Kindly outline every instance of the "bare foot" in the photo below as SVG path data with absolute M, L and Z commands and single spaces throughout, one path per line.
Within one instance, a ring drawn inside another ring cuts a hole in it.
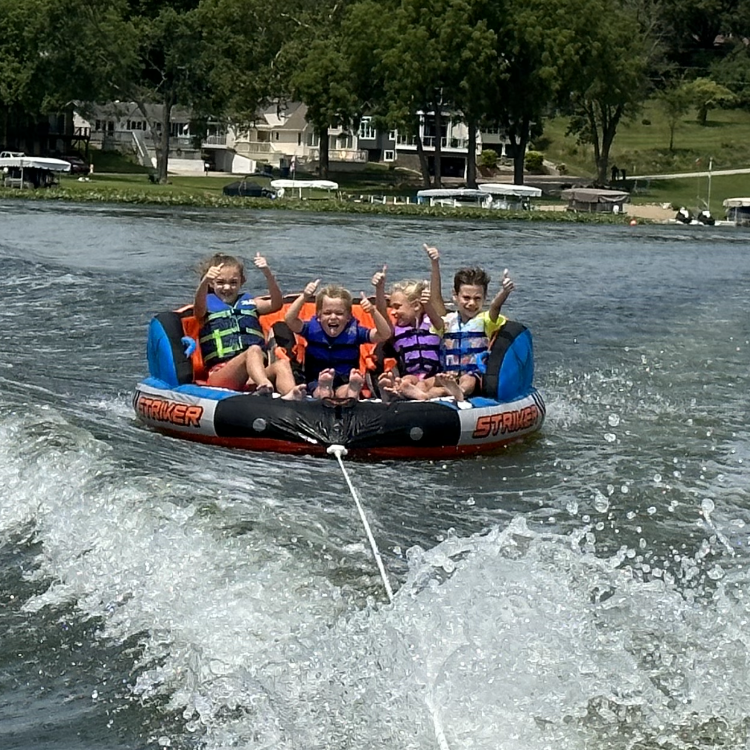
M 346 393 L 346 397 L 349 398 L 358 399 L 364 383 L 364 379 L 361 373 L 357 369 L 352 369 L 350 375 L 349 381 Z
M 254 395 L 265 396 L 271 396 L 274 390 L 272 384 L 270 382 L 258 385 L 254 392 Z
M 378 378 L 378 385 L 381 387 L 394 388 L 396 383 L 396 379 L 392 371 L 388 371 L 381 374 Z
M 325 369 L 319 375 L 318 382 L 318 386 L 315 393 L 317 397 L 323 399 L 328 398 L 332 398 L 333 394 L 333 382 L 335 374 L 335 370 L 331 369 Z
M 435 377 L 435 384 L 446 389 L 451 396 L 458 402 L 464 401 L 465 397 L 463 392 L 455 378 L 449 374 L 445 373 L 438 373 Z
M 399 392 L 405 397 L 412 400 L 426 400 L 428 397 L 426 392 L 417 385 L 409 381 L 402 381 L 399 388 Z
M 300 401 L 305 399 L 307 395 L 307 388 L 305 384 L 296 385 L 296 386 L 282 397 L 282 400 L 289 400 Z

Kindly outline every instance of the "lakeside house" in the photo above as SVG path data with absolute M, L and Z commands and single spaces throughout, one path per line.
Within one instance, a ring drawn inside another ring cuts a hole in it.
M 208 133 L 200 140 L 191 131 L 191 118 L 189 109 L 175 106 L 171 111 L 169 170 L 174 173 L 191 174 L 203 173 L 206 169 L 233 174 L 247 174 L 262 170 L 266 165 L 279 170 L 283 176 L 294 167 L 311 173 L 317 167 L 320 156 L 320 136 L 306 119 L 307 107 L 301 101 L 272 105 L 259 112 L 254 123 L 243 130 L 216 122 L 208 124 Z M 147 105 L 147 119 L 135 103 L 114 102 L 104 105 L 95 105 L 76 113 L 75 128 L 90 132 L 91 146 L 99 148 L 133 153 L 142 165 L 153 168 L 156 163 L 154 144 L 149 122 L 161 123 L 162 105 Z M 335 171 L 352 171 L 363 169 L 367 163 L 389 164 L 419 171 L 416 139 L 397 130 L 384 131 L 374 128 L 372 117 L 364 116 L 354 132 L 341 128 L 330 128 L 329 133 L 329 162 Z M 440 136 L 441 150 L 441 173 L 443 177 L 465 178 L 468 152 L 468 128 L 460 120 L 444 113 Z M 433 113 L 419 112 L 419 133 L 432 171 L 437 137 Z M 477 157 L 484 148 L 492 148 L 500 155 L 512 156 L 507 139 L 502 131 L 496 129 L 480 132 L 477 139 Z

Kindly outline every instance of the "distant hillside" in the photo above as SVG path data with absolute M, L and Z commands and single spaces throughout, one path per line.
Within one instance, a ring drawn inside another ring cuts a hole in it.
M 645 107 L 640 116 L 618 128 L 611 153 L 610 166 L 615 165 L 626 170 L 628 175 L 695 171 L 708 169 L 709 157 L 713 158 L 713 169 L 730 169 L 750 166 L 750 112 L 741 110 L 710 110 L 706 126 L 699 125 L 693 112 L 681 120 L 674 133 L 674 151 L 669 151 L 669 128 L 662 109 L 656 101 L 650 101 Z M 588 145 L 577 145 L 575 137 L 565 135 L 568 123 L 567 118 L 556 118 L 545 123 L 544 134 L 535 144 L 537 150 L 542 151 L 548 160 L 565 165 L 569 173 L 594 176 L 593 148 Z

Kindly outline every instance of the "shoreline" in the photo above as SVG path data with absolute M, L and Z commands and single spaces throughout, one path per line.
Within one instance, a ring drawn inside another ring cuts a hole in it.
M 278 199 L 234 197 L 186 192 L 176 192 L 155 194 L 144 189 L 126 190 L 107 187 L 97 188 L 93 184 L 90 190 L 84 191 L 59 188 L 22 191 L 12 188 L 0 188 L 0 200 L 37 201 L 56 201 L 76 203 L 106 203 L 135 205 L 264 210 L 283 210 L 307 212 L 419 217 L 449 219 L 492 221 L 543 221 L 565 223 L 629 224 L 632 219 L 647 223 L 665 223 L 674 216 L 674 211 L 654 204 L 628 204 L 625 214 L 582 213 L 567 211 L 564 205 L 539 205 L 528 211 L 506 211 L 498 209 L 433 207 L 413 204 L 385 204 L 333 199 L 317 199 L 303 200 L 288 198 Z

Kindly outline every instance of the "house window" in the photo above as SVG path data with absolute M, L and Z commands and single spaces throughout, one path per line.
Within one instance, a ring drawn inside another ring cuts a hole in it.
M 351 134 L 347 133 L 343 133 L 337 136 L 337 145 L 338 149 L 351 149 L 353 145 L 353 138 Z M 336 146 L 333 147 L 336 148 Z
M 297 135 L 297 139 L 298 145 L 299 147 L 302 143 L 302 133 L 298 133 Z
M 98 119 L 95 122 L 95 131 L 100 131 L 103 129 L 102 126 L 102 121 Z
M 392 150 L 385 150 L 384 153 L 384 161 L 387 162 L 391 162 L 395 161 L 395 152 Z
M 317 133 L 311 132 L 313 133 L 308 133 L 307 138 L 307 145 L 310 147 L 319 147 L 319 137 Z
M 376 129 L 372 127 L 372 121 L 371 117 L 363 117 L 360 123 L 359 134 L 358 134 L 360 139 L 375 139 L 377 135 Z
M 391 141 L 395 141 L 397 137 L 397 130 L 390 130 L 388 135 L 388 139 Z
M 280 137 L 280 136 L 279 132 L 275 132 L 275 140 L 278 141 Z

